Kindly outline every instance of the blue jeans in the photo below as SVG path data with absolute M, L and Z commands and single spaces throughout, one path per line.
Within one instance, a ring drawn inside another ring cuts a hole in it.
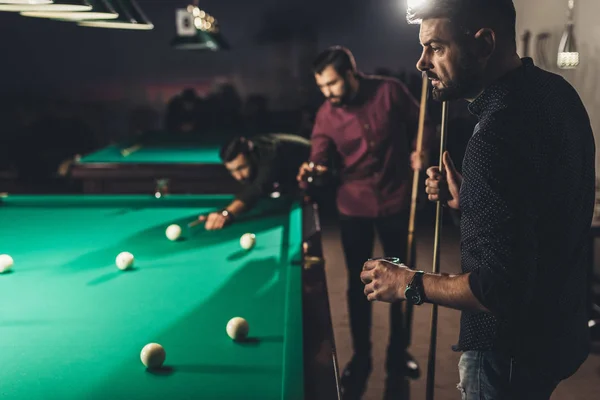
M 536 371 L 526 368 L 514 362 L 510 357 L 498 352 L 490 351 L 467 351 L 462 354 L 459 363 L 460 382 L 457 386 L 462 396 L 462 400 L 548 400 L 559 382 L 539 375 Z

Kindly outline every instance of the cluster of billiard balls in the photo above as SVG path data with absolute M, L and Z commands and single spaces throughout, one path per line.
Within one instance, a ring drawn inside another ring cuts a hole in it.
M 150 369 L 159 368 L 162 366 L 166 358 L 166 352 L 160 344 L 156 343 L 149 343 L 143 347 L 140 356 L 143 365 Z M 236 341 L 244 340 L 247 336 L 249 331 L 249 324 L 244 318 L 238 317 L 234 317 L 228 323 L 226 327 L 227 336 Z M 134 256 L 129 252 L 120 252 L 116 258 L 116 264 L 117 268 L 124 271 L 129 269 L 133 266 Z M 249 250 L 254 247 L 256 240 L 255 235 L 251 233 L 246 233 L 240 237 L 240 246 L 245 250 Z M 14 266 L 14 260 L 10 255 L 0 254 L 0 274 L 7 272 Z M 173 224 L 168 227 L 165 233 L 167 238 L 172 241 L 178 240 L 182 234 L 182 230 L 179 225 Z
M 165 234 L 168 239 L 172 241 L 176 241 L 180 239 L 182 235 L 182 228 L 176 224 L 172 224 L 167 227 Z M 252 248 L 255 244 L 255 235 L 251 233 L 247 233 L 242 235 L 240 239 L 240 245 L 243 249 L 248 250 Z
M 161 368 L 166 358 L 166 352 L 162 345 L 155 343 L 149 343 L 143 347 L 140 354 L 140 358 L 143 365 L 149 369 L 156 369 Z M 238 317 L 233 317 L 228 323 L 226 327 L 227 336 L 236 341 L 242 341 L 247 338 L 249 331 L 249 324 L 244 318 Z
M 133 265 L 134 260 L 134 256 L 129 252 L 122 252 L 117 255 L 116 260 L 116 266 L 121 270 L 126 270 L 130 269 Z M 240 246 L 245 250 L 250 250 L 255 246 L 256 242 L 256 238 L 255 234 L 250 233 L 246 233 L 240 237 Z M 172 241 L 176 241 L 180 239 L 182 234 L 182 229 L 178 224 L 173 224 L 168 226 L 165 232 L 167 238 Z

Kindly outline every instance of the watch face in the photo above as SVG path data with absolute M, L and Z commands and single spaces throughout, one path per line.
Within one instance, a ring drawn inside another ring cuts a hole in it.
M 418 292 L 413 288 L 410 288 L 406 289 L 405 294 L 407 301 L 408 301 L 413 304 L 419 304 L 421 300 L 421 298 Z

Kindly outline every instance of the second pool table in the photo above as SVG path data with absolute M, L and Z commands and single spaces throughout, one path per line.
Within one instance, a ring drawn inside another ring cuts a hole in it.
M 338 373 L 320 243 L 320 232 L 315 205 L 298 200 L 269 199 L 224 230 L 209 232 L 202 227 L 186 228 L 198 214 L 218 209 L 232 200 L 230 196 L 200 195 L 169 195 L 159 199 L 149 195 L 55 195 L 51 196 L 7 195 L 0 197 L 0 254 L 8 254 L 15 260 L 12 271 L 0 275 L 0 297 L 3 309 L 0 321 L 1 397 L 6 400 L 47 399 L 338 399 Z M 161 343 L 168 352 L 164 368 L 148 372 L 140 362 L 141 348 L 149 342 Z M 242 315 L 250 324 L 250 340 L 240 343 L 232 341 L 224 331 L 229 318 Z M 136 257 L 132 271 L 117 270 L 114 257 L 127 250 Z M 165 228 L 172 223 L 184 227 L 183 239 L 172 242 L 165 237 Z M 239 239 L 246 231 L 256 234 L 256 246 L 248 251 L 240 248 Z
M 128 194 L 164 192 L 179 193 L 206 193 L 221 194 L 234 192 L 239 186 L 222 164 L 219 155 L 220 148 L 233 134 L 222 132 L 208 133 L 196 136 L 174 135 L 164 132 L 151 132 L 134 140 L 113 144 L 79 158 L 71 168 L 71 176 L 74 180 L 82 181 L 84 193 L 124 193 Z

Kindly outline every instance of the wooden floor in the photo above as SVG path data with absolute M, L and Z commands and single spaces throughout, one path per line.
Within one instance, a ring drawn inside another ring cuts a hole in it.
M 328 218 L 323 223 L 323 235 L 330 301 L 339 363 L 342 369 L 352 356 L 346 299 L 347 275 L 337 227 L 335 221 Z M 458 380 L 457 364 L 459 355 L 450 349 L 457 339 L 459 326 L 459 312 L 440 308 L 439 313 L 435 400 L 461 399 L 456 387 Z M 600 351 L 596 350 L 574 376 L 560 384 L 550 400 L 594 400 L 600 398 Z M 385 374 L 384 363 L 388 334 L 388 305 L 377 302 L 374 306 L 374 314 L 372 338 L 373 346 L 374 367 L 364 400 L 382 400 Z M 431 306 L 425 305 L 415 309 L 413 332 L 413 342 L 410 350 L 419 363 L 423 372 L 421 378 L 411 384 L 411 400 L 425 399 L 425 374 L 428 354 Z M 444 225 L 441 252 L 441 270 L 450 273 L 458 272 L 460 268 L 458 230 L 451 224 Z M 433 226 L 425 226 L 418 229 L 418 249 L 417 262 L 420 269 L 431 271 L 433 242 Z M 381 251 L 377 244 L 375 255 L 381 255 Z

